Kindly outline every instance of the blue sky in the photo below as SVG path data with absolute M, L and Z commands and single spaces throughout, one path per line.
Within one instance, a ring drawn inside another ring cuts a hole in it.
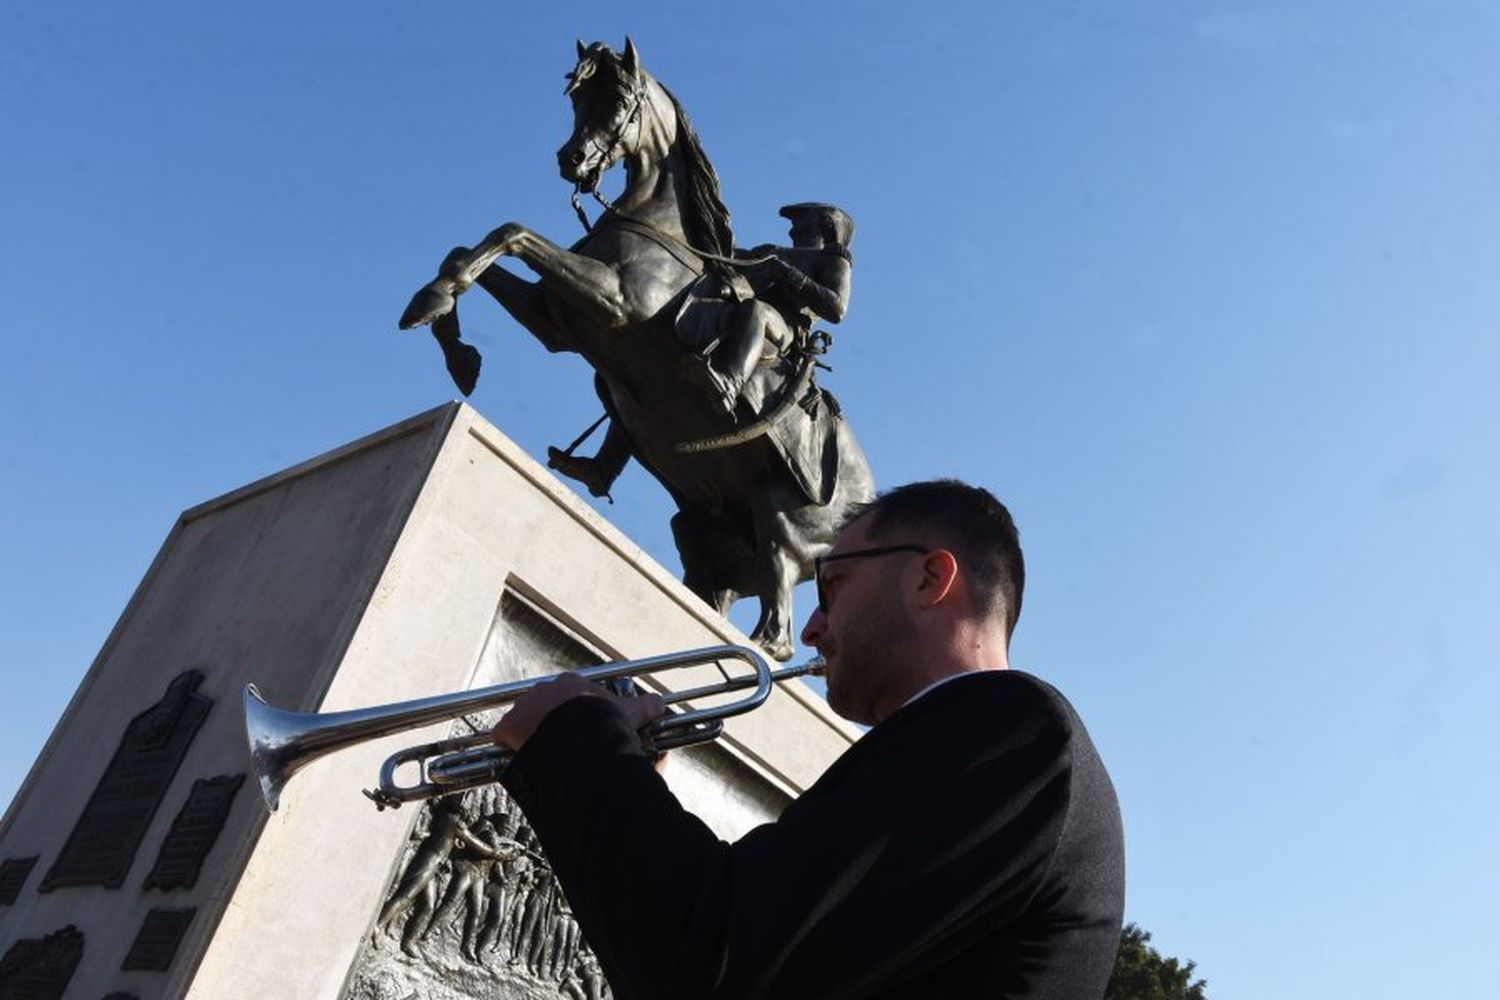
M 513 218 L 565 242 L 579 232 L 552 156 L 571 126 L 561 88 L 576 38 L 637 41 L 644 65 L 684 101 L 720 174 L 740 245 L 782 240 L 781 203 L 835 200 L 856 218 L 854 294 L 824 381 L 839 395 L 882 484 L 953 474 L 994 488 L 1020 521 L 1031 574 L 1013 661 L 1058 683 L 1078 705 L 1112 768 L 1126 814 L 1130 916 L 1166 951 L 1198 960 L 1213 999 L 1490 997 L 1500 970 L 1490 939 L 1500 882 L 1495 846 L 1500 569 L 1499 405 L 1500 15 L 1484 3 L 1120 3 L 658 5 L 628 17 L 604 3 L 9 5 L 0 12 L 0 298 L 6 309 L 0 389 L 6 488 L 0 492 L 0 661 L 5 693 L 0 802 L 10 797 L 181 509 L 441 402 L 454 394 L 430 338 L 395 331 L 401 307 L 449 249 Z M 598 411 L 581 361 L 547 355 L 492 303 L 466 301 L 465 330 L 487 355 L 474 406 L 535 455 L 571 439 Z M 662 489 L 632 469 L 605 513 L 667 566 L 676 567 Z

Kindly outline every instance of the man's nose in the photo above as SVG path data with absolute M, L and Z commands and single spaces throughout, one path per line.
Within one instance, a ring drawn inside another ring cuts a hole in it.
M 826 619 L 821 608 L 815 608 L 809 617 L 801 633 L 801 641 L 804 645 L 813 646 L 825 631 Z

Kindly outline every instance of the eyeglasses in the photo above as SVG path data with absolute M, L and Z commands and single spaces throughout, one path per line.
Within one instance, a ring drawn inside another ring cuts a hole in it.
M 822 569 L 829 563 L 847 559 L 870 558 L 904 552 L 927 554 L 932 551 L 927 547 L 914 544 L 904 544 L 855 550 L 814 558 L 814 579 L 818 600 L 818 609 L 825 614 L 829 608 L 824 589 Z

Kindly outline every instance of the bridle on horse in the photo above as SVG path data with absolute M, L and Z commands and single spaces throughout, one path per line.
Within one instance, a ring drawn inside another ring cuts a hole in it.
M 598 181 L 620 153 L 627 130 L 633 125 L 638 125 L 643 107 L 647 99 L 646 85 L 638 79 L 632 79 L 629 94 L 631 105 L 630 112 L 613 131 L 607 146 L 601 145 L 591 136 L 586 141 L 587 146 L 599 152 L 599 167 L 593 184 L 589 190 L 593 197 L 608 209 L 613 210 L 613 206 L 598 193 Z M 593 227 L 586 215 L 579 198 L 583 183 L 577 182 L 571 196 L 571 204 L 586 233 L 591 232 Z

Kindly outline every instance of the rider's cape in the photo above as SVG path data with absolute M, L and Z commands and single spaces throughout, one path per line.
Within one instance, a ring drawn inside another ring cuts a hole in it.
M 824 505 L 831 501 L 839 465 L 838 424 L 841 419 L 840 410 L 832 395 L 809 378 L 801 388 L 798 399 L 770 426 L 766 435 L 805 497 L 812 503 Z M 757 414 L 765 412 L 783 390 L 792 376 L 790 363 L 783 361 L 775 366 L 761 367 L 746 384 L 741 407 Z

